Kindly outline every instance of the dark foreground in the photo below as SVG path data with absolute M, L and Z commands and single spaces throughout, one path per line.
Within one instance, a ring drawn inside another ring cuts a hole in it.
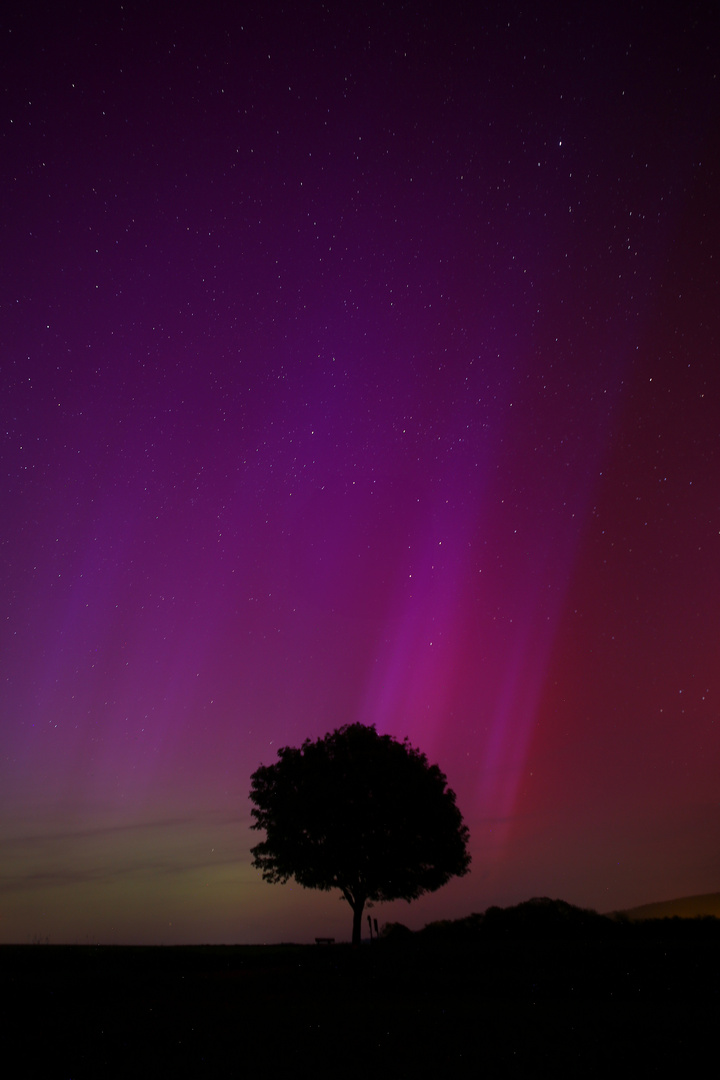
M 627 927 L 613 936 L 519 939 L 420 935 L 366 945 L 354 951 L 347 946 L 201 947 L 141 948 L 37 945 L 0 947 L 4 993 L 5 1060 L 21 1062 L 21 1075 L 68 1078 L 127 1076 L 211 1077 L 299 1075 L 356 1077 L 430 1075 L 440 1070 L 446 1076 L 525 1077 L 548 1071 L 551 1076 L 666 1075 L 672 1067 L 686 1071 L 715 1053 L 720 986 L 720 934 L 708 924 L 683 930 L 657 922 L 656 927 Z

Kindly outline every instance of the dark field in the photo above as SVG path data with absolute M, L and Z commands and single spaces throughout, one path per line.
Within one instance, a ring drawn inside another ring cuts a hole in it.
M 128 1076 L 204 1077 L 298 1075 L 351 1077 L 432 1075 L 502 1077 L 548 1075 L 667 1075 L 669 1068 L 691 1068 L 716 1057 L 720 975 L 720 934 L 714 919 L 703 923 L 651 923 L 620 927 L 611 934 L 547 938 L 440 933 L 376 942 L 354 951 L 348 946 L 188 947 L 147 948 L 33 945 L 0 947 L 5 995 L 5 1058 L 22 1063 L 12 1074 L 58 1078 Z

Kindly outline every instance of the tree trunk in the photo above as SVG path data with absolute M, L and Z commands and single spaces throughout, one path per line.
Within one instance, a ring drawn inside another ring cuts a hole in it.
M 362 915 L 365 901 L 361 899 L 352 904 L 353 914 L 352 947 L 361 945 L 361 929 Z

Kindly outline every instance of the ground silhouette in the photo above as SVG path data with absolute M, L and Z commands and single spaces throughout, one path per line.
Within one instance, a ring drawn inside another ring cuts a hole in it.
M 360 948 L 300 946 L 110 947 L 33 945 L 0 947 L 0 958 L 6 990 L 4 1021 L 7 1059 L 21 1060 L 27 1074 L 77 1078 L 143 1076 L 212 1077 L 262 1069 L 264 1075 L 279 1075 L 311 1064 L 316 1075 L 334 1075 L 341 1061 L 343 1075 L 352 1079 L 373 1075 L 529 1076 L 541 1071 L 556 1077 L 605 1077 L 613 1072 L 665 1075 L 677 1068 L 686 1073 L 705 1064 L 715 1048 L 720 960 L 720 923 L 717 919 L 628 921 L 599 918 L 607 934 L 569 935 L 561 928 L 586 914 L 559 901 L 532 901 L 486 919 L 487 913 L 429 927 L 417 933 L 396 931 Z M 529 929 L 516 935 L 494 932 L 503 923 Z

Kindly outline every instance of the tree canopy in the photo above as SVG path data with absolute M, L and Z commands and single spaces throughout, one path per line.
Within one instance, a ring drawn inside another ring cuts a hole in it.
M 313 742 L 307 739 L 299 748 L 285 747 L 279 750 L 277 763 L 260 767 L 251 775 L 252 829 L 265 831 L 266 838 L 251 849 L 254 865 L 268 882 L 284 882 L 293 877 L 302 887 L 326 890 L 338 888 L 353 910 L 353 944 L 360 941 L 362 911 L 366 903 L 404 899 L 410 901 L 447 883 L 452 877 L 465 875 L 469 871 L 468 832 L 444 773 L 405 739 L 402 743 L 388 735 L 379 735 L 374 727 L 356 723 L 342 727 Z

